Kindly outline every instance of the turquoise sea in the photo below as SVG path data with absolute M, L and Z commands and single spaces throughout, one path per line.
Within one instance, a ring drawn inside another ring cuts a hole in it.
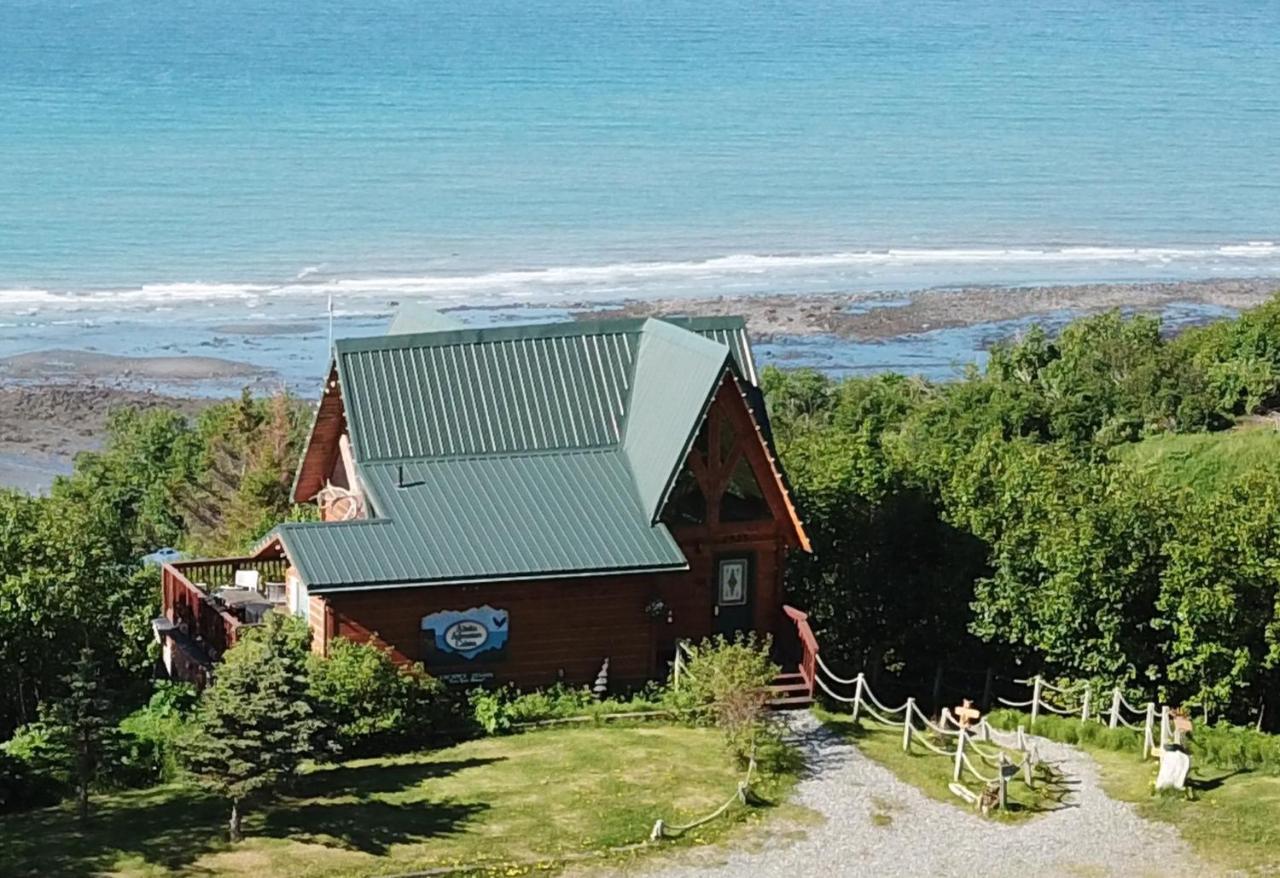
M 777 0 L 747 3 L 663 0 L 387 0 L 358 4 L 333 0 L 0 0 L 0 322 L 9 324 L 0 350 L 38 346 L 58 321 L 85 321 L 106 337 L 109 320 L 223 320 L 250 312 L 285 318 L 322 315 L 330 292 L 341 314 L 370 313 L 406 296 L 474 304 L 676 295 L 906 288 L 937 285 L 1280 275 L 1280 3 L 1237 0 L 968 0 Z

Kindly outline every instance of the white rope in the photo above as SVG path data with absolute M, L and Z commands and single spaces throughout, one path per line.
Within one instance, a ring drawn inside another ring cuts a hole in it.
M 815 681 L 823 690 L 828 695 L 834 699 L 843 703 L 854 703 L 859 700 L 857 696 L 847 696 L 841 695 L 832 690 L 824 680 L 819 676 L 815 676 Z
M 912 736 L 916 741 L 924 746 L 935 754 L 949 758 L 954 758 L 954 752 L 940 748 L 933 744 L 918 730 L 912 727 Z
M 987 783 L 994 783 L 999 781 L 999 775 L 992 777 L 988 777 L 984 775 L 976 769 L 975 769 L 965 753 L 961 752 L 960 756 L 963 764 L 978 780 Z
M 815 653 L 815 657 L 818 667 L 824 672 L 836 683 L 846 685 L 851 685 L 855 684 L 857 680 L 857 676 L 848 679 L 840 677 L 830 670 L 822 658 L 820 653 Z
M 865 682 L 861 693 L 882 712 L 892 714 L 904 711 L 907 707 L 908 702 L 896 708 L 890 708 L 878 700 Z
M 1133 707 L 1124 697 L 1121 692 L 1119 695 L 1119 703 L 1126 709 L 1133 713 L 1138 714 L 1145 715 L 1145 707 L 1141 708 Z
M 688 824 L 682 825 L 669 825 L 660 819 L 656 821 L 650 835 L 650 841 L 656 841 L 671 834 L 679 835 L 703 825 L 720 816 L 737 801 L 747 804 L 751 778 L 756 769 L 756 762 L 753 756 L 749 762 L 744 779 L 739 782 L 733 795 L 717 809 L 709 814 Z
M 978 728 L 985 728 L 988 734 L 993 741 L 999 745 L 1001 737 L 1014 740 L 1014 745 L 1000 745 L 1010 749 L 1018 749 L 1017 744 L 1018 739 L 1016 733 L 998 729 L 993 726 L 984 718 Z
M 913 704 L 914 711 L 919 718 L 925 725 L 929 729 L 940 735 L 955 737 L 960 734 L 959 730 L 951 731 L 940 725 L 933 723 L 918 707 Z
M 1030 706 L 1034 703 L 1034 699 L 1030 699 L 1026 701 L 1011 701 L 1001 697 L 997 697 L 998 702 L 1011 707 L 1023 707 Z
M 1041 700 L 1040 705 L 1041 707 L 1053 713 L 1063 716 L 1075 716 L 1078 711 L 1058 708 Z

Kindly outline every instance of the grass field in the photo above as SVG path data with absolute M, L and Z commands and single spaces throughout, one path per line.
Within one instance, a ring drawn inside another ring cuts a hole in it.
M 1114 798 L 1133 803 L 1142 816 L 1173 824 L 1188 843 L 1207 861 L 1222 868 L 1241 871 L 1251 875 L 1280 875 L 1280 778 L 1251 772 L 1232 772 L 1192 767 L 1192 798 L 1179 794 L 1152 794 L 1155 771 L 1155 761 L 1145 763 L 1135 754 L 1086 747 L 1100 765 L 1104 790 Z
M 741 775 L 715 730 L 643 725 L 633 727 L 563 728 L 473 741 L 443 750 L 401 757 L 354 761 L 305 773 L 292 795 L 245 817 L 246 841 L 232 847 L 225 842 L 226 805 L 188 786 L 170 786 L 97 797 L 91 823 L 83 832 L 65 807 L 0 818 L 0 876 L 78 876 L 105 874 L 126 878 L 165 875 L 313 878 L 401 873 L 441 866 L 483 863 L 491 874 L 525 874 L 520 864 L 540 861 L 549 866 L 569 855 L 643 841 L 658 817 L 675 822 L 702 815 L 721 804 L 733 791 Z M 701 829 L 694 841 L 712 839 L 744 816 L 744 808 Z M 784 793 L 792 778 L 768 778 L 757 790 L 771 800 Z
M 953 764 L 950 759 L 928 751 L 918 743 L 913 743 L 911 752 L 902 751 L 902 727 L 885 725 L 863 717 L 855 724 L 849 714 L 814 709 L 818 716 L 828 727 L 851 739 L 865 755 L 889 769 L 902 781 L 916 787 L 930 797 L 963 808 L 972 808 L 949 789 L 953 774 Z M 1029 788 L 1019 780 L 1008 783 L 1008 810 L 992 812 L 997 819 L 1018 821 L 1063 807 L 1061 801 L 1065 791 L 1060 782 L 1061 778 L 1053 774 L 1047 766 L 1040 766 L 1034 776 L 1035 788 Z M 971 792 L 980 793 L 985 785 L 970 776 L 963 783 Z M 935 741 L 936 746 L 946 749 L 955 747 L 955 738 Z M 978 762 L 975 757 L 975 767 L 994 776 L 995 768 Z M 1019 761 L 1022 754 L 1006 751 L 1012 761 Z M 1001 749 L 985 742 L 980 745 L 987 750 Z
M 1161 481 L 1172 486 L 1188 486 L 1199 492 L 1209 492 L 1228 483 L 1267 462 L 1280 459 L 1280 433 L 1269 423 L 1245 423 L 1233 429 L 1214 433 L 1180 434 L 1161 434 L 1136 443 L 1121 446 L 1116 449 L 1117 458 L 1153 474 Z

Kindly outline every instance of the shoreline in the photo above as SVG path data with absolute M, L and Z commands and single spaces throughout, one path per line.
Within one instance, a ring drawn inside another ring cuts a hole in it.
M 663 313 L 699 316 L 743 314 L 754 339 L 824 335 L 856 342 L 876 342 L 921 333 L 1043 318 L 1059 319 L 1119 309 L 1129 312 L 1158 313 L 1175 306 L 1236 311 L 1260 304 L 1280 292 L 1280 278 L 1214 279 L 1175 282 L 1062 284 L 1016 287 L 981 285 L 930 288 L 918 291 L 796 295 L 758 295 L 696 299 L 631 299 L 606 307 L 588 307 L 584 302 L 568 306 L 577 319 L 613 316 L 652 316 Z
M 584 302 L 528 302 L 499 306 L 454 306 L 443 309 L 472 327 L 549 320 L 650 316 L 663 313 L 695 316 L 735 314 L 745 316 L 760 364 L 818 368 L 836 377 L 896 370 L 943 380 L 964 364 L 981 363 L 990 344 L 1017 335 L 1034 321 L 1053 328 L 1074 317 L 1111 309 L 1162 315 L 1173 330 L 1230 315 L 1266 301 L 1280 289 L 1280 277 L 1155 283 L 1052 285 L 1014 288 L 983 286 L 937 287 L 920 291 L 797 295 L 774 294 Z M 324 327 L 317 323 L 259 313 L 251 320 L 233 322 L 224 312 L 216 322 L 188 325 L 189 336 L 158 348 L 128 348 L 127 333 L 120 333 L 121 353 L 71 349 L 64 338 L 46 348 L 0 356 L 0 484 L 34 492 L 46 490 L 56 475 L 69 472 L 76 452 L 99 448 L 110 412 L 120 407 L 151 408 L 169 406 L 191 414 L 246 387 L 258 394 L 286 387 L 308 400 L 318 385 L 326 356 Z M 335 327 L 338 337 L 383 333 L 398 302 L 388 301 L 385 316 L 339 320 Z M 240 343 L 222 341 L 238 329 Z M 228 356 L 208 356 L 213 349 Z
M 56 476 L 70 473 L 76 453 L 99 449 L 105 437 L 109 417 L 116 410 L 129 407 L 143 411 L 159 408 L 174 408 L 188 415 L 196 414 L 213 400 L 170 396 L 152 392 L 110 387 L 87 382 L 79 385 L 41 384 L 26 386 L 0 386 L 0 488 L 15 488 L 32 493 L 46 492 Z

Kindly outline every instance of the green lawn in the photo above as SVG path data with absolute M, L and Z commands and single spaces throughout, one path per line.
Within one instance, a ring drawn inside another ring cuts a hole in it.
M 913 742 L 911 752 L 902 751 L 902 726 L 886 726 L 862 716 L 855 724 L 849 714 L 815 709 L 815 713 L 830 728 L 851 739 L 865 755 L 889 769 L 901 780 L 914 786 L 930 797 L 962 808 L 973 809 L 948 789 L 953 775 L 952 759 L 928 751 L 920 744 Z M 1008 783 L 1008 810 L 992 812 L 1000 820 L 1021 820 L 1062 807 L 1062 799 L 1065 792 L 1061 778 L 1044 765 L 1036 768 L 1034 788 L 1029 788 L 1019 780 Z M 963 782 L 967 789 L 979 794 L 985 786 L 970 775 Z M 950 737 L 931 742 L 943 749 L 954 749 L 955 739 Z M 970 757 L 979 771 L 993 775 L 996 769 Z M 986 751 L 1002 749 L 991 743 L 979 742 Z M 1021 754 L 1006 750 L 1011 762 L 1020 760 Z
M 1100 765 L 1104 790 L 1113 798 L 1133 803 L 1143 817 L 1173 824 L 1188 843 L 1207 861 L 1217 866 L 1256 875 L 1280 875 L 1280 777 L 1251 772 L 1233 772 L 1193 766 L 1191 777 L 1192 795 L 1152 793 L 1157 764 L 1153 761 L 1143 762 L 1136 753 L 1108 750 L 1086 745 L 1086 749 Z
M 1116 449 L 1117 458 L 1156 475 L 1162 482 L 1174 486 L 1188 486 L 1199 492 L 1208 492 L 1232 481 L 1269 460 L 1275 460 L 1280 454 L 1280 433 L 1272 425 L 1246 422 L 1231 430 L 1212 433 L 1180 434 L 1160 434 L 1136 443 L 1121 446 Z
M 246 841 L 232 847 L 224 841 L 225 805 L 188 786 L 170 786 L 97 797 L 95 817 L 83 832 L 65 807 L 0 818 L 0 876 L 111 875 L 126 878 L 161 875 L 313 878 L 401 873 L 441 866 L 488 863 L 495 874 L 524 874 L 507 866 L 541 861 L 549 867 L 567 855 L 644 841 L 657 817 L 677 823 L 710 811 L 731 795 L 742 773 L 727 755 L 722 736 L 715 730 L 653 725 L 561 728 L 473 741 L 442 750 L 399 757 L 354 761 L 306 772 L 291 796 L 245 817 Z M 745 809 L 737 808 L 698 832 L 695 842 L 715 837 L 744 816 Z M 770 799 L 782 795 L 792 778 L 772 778 L 756 788 Z

